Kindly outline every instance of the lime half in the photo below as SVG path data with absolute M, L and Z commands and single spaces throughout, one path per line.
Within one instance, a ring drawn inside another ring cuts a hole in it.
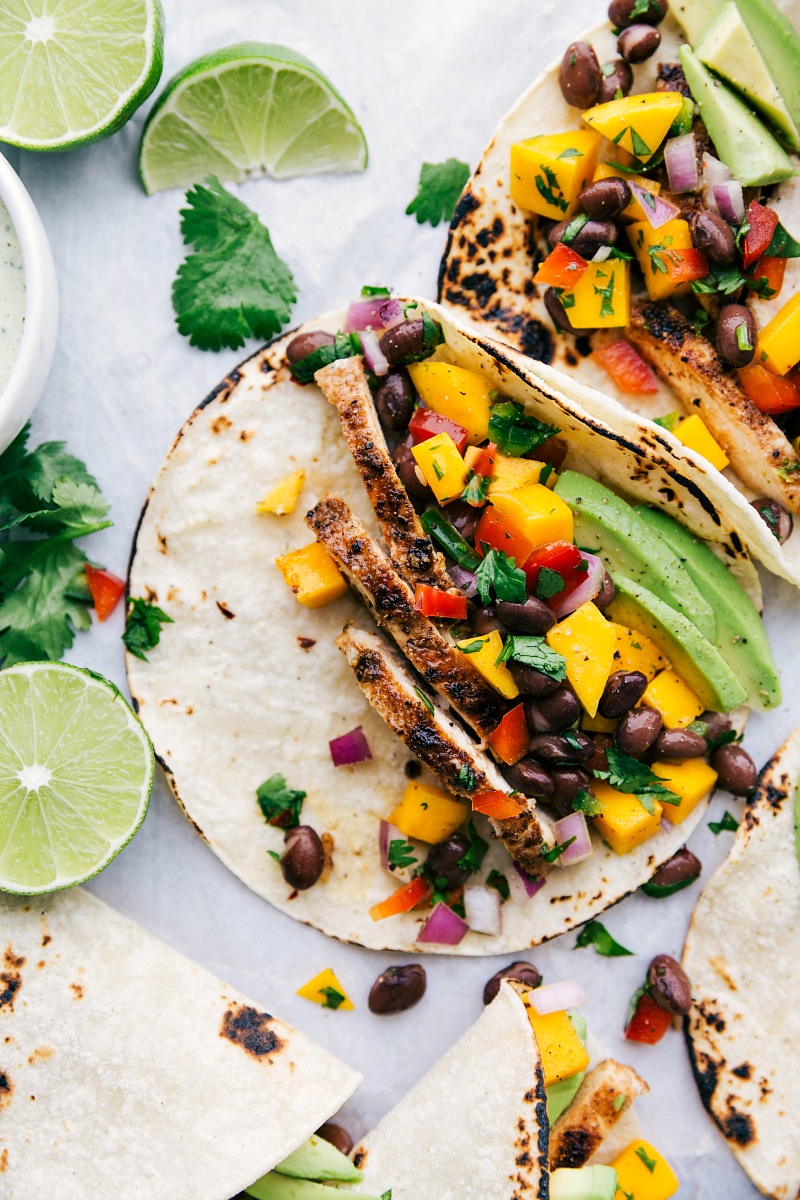
M 60 662 L 21 663 L 0 672 L 0 889 L 24 895 L 44 893 L 79 883 L 102 871 L 136 833 L 146 813 L 154 775 L 154 755 L 149 739 L 134 713 L 113 685 L 95 674 Z
M 162 72 L 163 18 L 159 0 L 2 0 L 0 7 L 0 141 L 31 150 L 64 150 L 111 134 L 123 124 L 154 89 Z
M 169 81 L 151 111 L 140 141 L 139 174 L 147 193 L 197 182 L 214 173 L 221 181 L 240 182 L 249 177 L 265 174 L 277 179 L 328 172 L 340 173 L 363 170 L 367 162 L 366 138 L 352 111 L 324 75 L 305 57 L 283 46 L 252 42 L 235 45 L 197 59 Z

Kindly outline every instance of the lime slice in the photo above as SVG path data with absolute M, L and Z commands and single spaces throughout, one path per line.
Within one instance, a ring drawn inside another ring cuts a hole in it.
M 153 782 L 154 755 L 147 733 L 113 684 L 88 671 L 60 662 L 21 663 L 0 672 L 0 890 L 23 894 L 40 894 L 79 883 L 102 871 L 136 833 L 145 815 Z
M 30 150 L 63 150 L 109 135 L 122 126 L 157 85 L 162 70 L 163 18 L 160 0 L 41 0 L 2 0 L 0 7 L 0 141 Z
M 220 180 L 238 182 L 263 173 L 278 179 L 329 172 L 363 171 L 368 160 L 365 136 L 352 111 L 324 75 L 305 57 L 283 46 L 252 42 L 235 45 L 197 59 L 169 81 L 150 112 L 139 146 L 139 174 L 147 193 L 197 182 L 214 173 Z

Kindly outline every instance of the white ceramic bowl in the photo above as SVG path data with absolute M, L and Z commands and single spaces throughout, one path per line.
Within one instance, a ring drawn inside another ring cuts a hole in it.
M 0 394 L 0 451 L 4 450 L 20 430 L 32 412 L 44 388 L 55 349 L 58 319 L 58 299 L 56 275 L 51 251 L 41 219 L 24 185 L 5 157 L 0 152 L 0 195 L 7 208 L 18 237 L 23 261 L 26 291 L 25 322 L 19 351 L 4 390 Z

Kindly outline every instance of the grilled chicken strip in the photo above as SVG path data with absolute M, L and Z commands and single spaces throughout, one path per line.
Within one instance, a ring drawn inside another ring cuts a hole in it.
M 579 1168 L 584 1166 L 637 1096 L 649 1091 L 648 1084 L 631 1068 L 610 1058 L 589 1071 L 571 1103 L 550 1129 L 549 1159 L 551 1171 L 560 1168 Z M 624 1097 L 623 1103 L 619 1102 L 619 1096 Z
M 336 641 L 354 672 L 357 682 L 372 706 L 415 756 L 425 763 L 450 791 L 470 802 L 474 793 L 495 790 L 508 795 L 511 790 L 493 763 L 470 740 L 465 730 L 453 719 L 448 717 L 417 689 L 402 660 L 380 637 L 348 626 Z M 534 811 L 534 801 L 526 800 L 529 807 L 515 817 L 502 820 L 491 819 L 492 827 L 515 861 L 531 876 L 542 875 L 551 869 L 542 852 L 555 841 L 549 821 Z
M 665 303 L 644 303 L 634 307 L 626 336 L 662 379 L 669 384 L 689 411 L 700 415 L 729 458 L 733 469 L 742 481 L 758 495 L 769 497 L 795 513 L 800 511 L 800 460 L 783 432 L 771 418 L 759 410 L 742 389 L 734 372 L 725 367 L 712 344 L 676 309 Z
M 382 529 L 392 560 L 400 574 L 413 589 L 418 584 L 428 584 L 448 591 L 454 586 L 447 572 L 444 558 L 425 532 L 409 497 L 398 476 L 379 422 L 360 357 L 352 357 L 329 364 L 316 373 L 315 381 L 329 401 L 337 408 L 344 435 Z
M 362 597 L 378 623 L 386 629 L 417 671 L 483 739 L 501 722 L 505 708 L 500 698 L 466 656 L 434 626 L 433 622 L 414 607 L 414 593 L 395 571 L 390 561 L 361 522 L 339 496 L 323 497 L 306 516 L 306 522 L 336 561 L 350 583 Z

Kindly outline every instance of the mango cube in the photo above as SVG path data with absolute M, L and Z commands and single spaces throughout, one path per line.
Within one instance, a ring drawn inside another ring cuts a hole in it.
M 512 491 L 530 484 L 538 483 L 541 472 L 545 464 L 535 460 L 511 457 L 497 453 L 495 457 L 494 473 L 488 491 L 488 495 L 490 499 L 498 493 Z
M 630 96 L 604 103 L 583 112 L 583 120 L 593 129 L 642 162 L 648 161 L 654 154 L 666 136 L 673 122 L 683 108 L 683 97 L 681 93 L 664 91 Z
M 573 542 L 573 513 L 564 500 L 539 483 L 534 483 L 517 488 L 510 492 L 499 492 L 494 495 L 492 504 L 528 541 L 532 550 L 558 540 Z
M 641 221 L 646 220 L 647 216 L 641 201 L 634 192 L 631 201 L 619 216 L 623 219 L 634 221 Z M 649 179 L 645 176 L 631 175 L 626 172 L 623 177 L 629 184 L 634 183 L 640 188 L 655 195 L 659 195 L 661 191 L 661 185 L 658 181 Z M 594 176 L 594 181 L 610 178 L 617 178 L 622 177 L 619 171 L 609 163 L 599 163 Z
M 678 422 L 673 432 L 680 441 L 689 448 L 694 450 L 708 461 L 718 470 L 723 471 L 729 464 L 729 459 L 722 448 L 710 432 L 702 419 L 696 413 Z
M 800 360 L 800 293 L 796 293 L 777 313 L 759 333 L 754 362 L 762 365 L 776 374 L 784 375 Z
M 297 995 L 325 1007 L 333 1009 L 353 1010 L 354 1006 L 342 987 L 332 969 L 326 968 L 297 991 Z
M 652 771 L 665 781 L 665 785 L 673 792 L 680 796 L 682 802 L 679 806 L 667 804 L 663 805 L 663 816 L 674 825 L 681 824 L 716 784 L 717 774 L 710 765 L 701 758 L 683 760 L 659 761 L 652 763 Z
M 687 727 L 704 712 L 704 704 L 695 693 L 676 672 L 670 669 L 662 671 L 651 680 L 642 698 L 642 705 L 656 709 L 661 715 L 663 723 L 668 729 Z
M 456 643 L 457 647 L 469 656 L 471 663 L 489 684 L 505 698 L 514 700 L 519 694 L 519 690 L 507 666 L 496 661 L 504 647 L 500 632 L 494 629 L 490 634 L 466 639 Z
M 546 639 L 551 647 L 562 655 L 566 662 L 566 674 L 581 703 L 591 717 L 596 716 L 598 704 L 613 666 L 613 658 L 616 641 L 613 629 L 593 602 L 587 602 L 566 617 L 546 634 Z
M 467 467 L 450 434 L 443 432 L 428 439 L 411 448 L 412 453 L 426 481 L 440 504 L 445 504 L 461 495 L 467 483 Z
M 305 474 L 304 470 L 298 470 L 287 476 L 274 486 L 256 506 L 257 514 L 289 515 L 294 511 L 305 480 Z
M 306 546 L 278 557 L 274 562 L 301 604 L 309 608 L 322 607 L 346 594 L 348 586 L 332 557 L 320 543 L 314 542 Z
M 669 668 L 669 662 L 656 644 L 639 632 L 612 622 L 616 642 L 613 659 L 613 671 L 638 671 L 644 674 L 650 682 L 659 671 Z
M 654 814 L 648 813 L 636 796 L 616 790 L 604 781 L 595 780 L 592 786 L 593 795 L 603 804 L 603 812 L 593 818 L 594 825 L 599 834 L 618 855 L 626 854 L 638 847 L 659 831 L 661 822 L 662 804 L 653 797 Z
M 511 145 L 511 193 L 514 204 L 521 209 L 558 221 L 572 215 L 578 205 L 578 195 L 592 180 L 597 163 L 602 137 L 586 129 L 534 137 Z
M 407 786 L 401 800 L 388 819 L 405 836 L 431 844 L 439 843 L 452 835 L 464 821 L 469 813 L 467 807 L 442 790 L 426 783 L 411 781 Z
M 625 327 L 630 323 L 630 267 L 628 262 L 617 259 L 609 259 L 601 263 L 590 262 L 573 291 L 561 293 L 560 298 L 572 325 L 575 329 Z
M 673 276 L 673 268 L 679 265 L 677 252 L 694 249 L 688 222 L 680 218 L 673 218 L 655 230 L 648 220 L 632 223 L 627 230 L 631 245 L 640 265 L 650 299 L 656 301 L 691 291 L 690 283 L 683 281 L 676 282 Z
M 651 1144 L 641 1139 L 637 1139 L 625 1148 L 610 1165 L 617 1171 L 618 1200 L 622 1200 L 624 1195 L 634 1196 L 636 1200 L 667 1200 L 675 1194 L 679 1187 L 679 1180 L 668 1163 Z
M 528 1016 L 540 1051 L 546 1087 L 568 1078 L 586 1069 L 589 1063 L 589 1056 L 566 1012 L 561 1011 L 541 1016 L 531 1006 L 527 1005 Z
M 468 431 L 470 443 L 476 444 L 488 438 L 488 428 L 492 404 L 489 382 L 480 374 L 445 362 L 424 361 L 409 366 L 408 370 L 414 385 L 426 407 L 460 425 Z

